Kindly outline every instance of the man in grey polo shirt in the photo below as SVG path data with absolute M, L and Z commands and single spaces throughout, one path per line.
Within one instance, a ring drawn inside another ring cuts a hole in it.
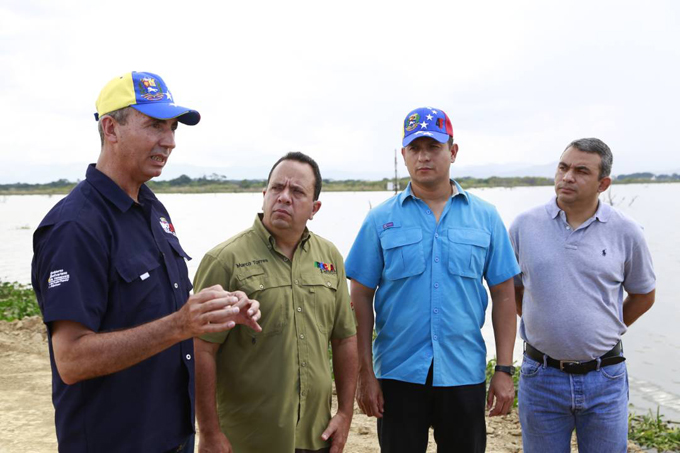
M 510 227 L 510 235 L 522 272 L 515 280 L 517 310 L 521 317 L 520 334 L 526 343 L 519 388 L 519 411 L 525 452 L 569 452 L 571 434 L 575 428 L 580 452 L 625 452 L 627 448 L 627 423 L 628 381 L 620 338 L 631 324 L 649 309 L 654 302 L 655 280 L 651 257 L 640 226 L 609 205 L 599 202 L 598 195 L 611 185 L 610 174 L 613 158 L 609 147 L 598 138 L 574 140 L 562 153 L 555 177 L 556 196 L 549 203 L 521 214 Z

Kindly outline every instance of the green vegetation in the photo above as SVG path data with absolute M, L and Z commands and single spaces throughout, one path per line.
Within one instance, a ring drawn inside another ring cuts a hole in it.
M 615 179 L 615 183 L 646 183 L 653 182 L 657 183 L 670 182 L 680 182 L 680 176 L 676 173 L 670 174 L 662 174 L 656 175 L 652 173 L 645 172 L 643 173 L 637 173 L 618 175 Z
M 258 192 L 262 191 L 266 183 L 265 179 L 254 179 L 232 180 L 220 175 L 205 176 L 198 178 L 193 178 L 183 175 L 175 179 L 159 181 L 153 180 L 146 184 L 156 193 L 225 193 Z M 463 177 L 456 180 L 466 189 L 492 187 L 506 187 L 552 185 L 553 181 L 549 178 L 527 177 L 512 177 L 502 178 L 498 177 L 482 178 Z M 31 184 L 21 183 L 0 185 L 0 195 L 49 194 L 47 195 L 68 194 L 78 183 L 61 180 L 46 184 Z M 394 181 L 384 177 L 382 180 L 372 181 L 350 179 L 346 180 L 337 180 L 323 179 L 323 191 L 386 191 L 388 183 Z M 399 187 L 403 189 L 408 184 L 409 178 L 400 178 Z
M 224 193 L 259 192 L 265 187 L 266 179 L 229 179 L 225 176 L 216 174 L 194 178 L 184 175 L 170 180 L 154 181 L 147 183 L 150 188 L 158 193 Z M 533 186 L 553 186 L 553 179 L 541 177 L 497 177 L 483 178 L 461 177 L 456 179 L 464 189 L 479 188 Z M 0 185 L 0 195 L 47 194 L 68 194 L 77 183 L 60 178 L 60 180 L 45 184 L 34 184 L 20 183 Z M 394 181 L 389 177 L 381 180 L 358 180 L 354 179 L 340 180 L 323 179 L 324 191 L 387 191 L 387 184 Z M 615 184 L 680 182 L 680 175 L 676 174 L 631 173 L 615 176 Z M 408 184 L 409 178 L 399 178 L 399 187 L 403 189 Z
M 0 320 L 11 321 L 17 319 L 21 319 L 28 316 L 39 315 L 40 311 L 38 305 L 35 295 L 32 289 L 29 285 L 25 285 L 15 282 L 11 283 L 5 282 L 0 282 Z
M 159 181 L 153 180 L 146 184 L 157 193 L 225 193 L 260 192 L 265 186 L 266 181 L 262 179 L 227 179 L 225 176 L 214 174 L 197 178 L 192 178 L 186 175 L 182 175 L 174 179 Z M 497 177 L 483 178 L 461 177 L 456 179 L 464 189 L 479 188 L 533 186 L 550 186 L 554 184 L 552 178 L 534 177 Z M 0 185 L 0 195 L 46 194 L 50 195 L 63 194 L 70 192 L 77 183 L 61 179 L 55 182 L 44 184 L 31 184 L 21 183 Z M 394 179 L 382 178 L 384 179 L 372 181 L 351 179 L 345 180 L 323 179 L 323 190 L 331 192 L 340 191 L 387 191 L 387 185 Z M 676 174 L 668 175 L 655 175 L 651 173 L 636 173 L 628 175 L 620 175 L 616 177 L 615 184 L 680 182 L 680 175 Z M 408 184 L 409 178 L 399 178 L 399 187 L 403 189 Z
M 680 428 L 671 426 L 671 423 L 663 420 L 663 416 L 659 414 L 659 408 L 655 416 L 650 409 L 648 415 L 637 416 L 632 412 L 629 417 L 629 439 L 641 446 L 647 448 L 654 448 L 658 451 L 680 451 Z

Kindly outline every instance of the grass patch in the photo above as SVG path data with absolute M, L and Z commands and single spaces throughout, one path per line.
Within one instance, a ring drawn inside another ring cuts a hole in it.
M 629 439 L 641 446 L 647 448 L 654 448 L 659 451 L 680 451 L 680 428 L 672 426 L 669 422 L 663 420 L 663 415 L 660 415 L 658 407 L 657 412 L 655 416 L 650 409 L 647 415 L 638 416 L 632 412 L 629 416 Z
M 0 282 L 0 320 L 11 321 L 34 315 L 41 315 L 36 297 L 30 285 L 25 285 L 15 282 Z

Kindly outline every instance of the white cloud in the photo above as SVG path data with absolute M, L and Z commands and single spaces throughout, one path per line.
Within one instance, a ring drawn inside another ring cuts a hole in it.
M 616 1 L 555 3 L 534 1 L 504 2 L 357 2 L 328 3 L 313 1 L 263 2 L 166 2 L 153 4 L 125 1 L 110 3 L 71 0 L 66 2 L 10 2 L 0 9 L 1 121 L 3 125 L 1 162 L 17 165 L 95 161 L 100 146 L 92 114 L 97 93 L 108 80 L 128 70 L 148 70 L 163 75 L 178 103 L 200 110 L 203 120 L 196 128 L 179 128 L 174 163 L 222 167 L 261 166 L 264 176 L 275 158 L 292 149 L 311 153 L 322 166 L 345 172 L 382 169 L 391 175 L 393 150 L 400 145 L 403 115 L 416 106 L 432 105 L 449 112 L 461 150 L 458 165 L 511 162 L 552 163 L 570 139 L 596 135 L 609 143 L 615 154 L 615 172 L 680 169 L 680 159 L 674 135 L 680 73 L 678 12 L 680 7 L 670 1 L 647 3 Z

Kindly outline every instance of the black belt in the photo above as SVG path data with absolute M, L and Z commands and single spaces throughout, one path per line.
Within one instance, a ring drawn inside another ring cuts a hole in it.
M 564 360 L 556 360 L 546 355 L 529 344 L 525 342 L 525 353 L 532 359 L 543 364 L 545 355 L 547 358 L 546 362 L 548 366 L 559 369 L 564 372 L 571 374 L 585 374 L 591 371 L 598 369 L 598 360 L 600 367 L 610 366 L 625 361 L 625 357 L 621 356 L 622 348 L 621 340 L 611 350 L 599 358 L 594 360 L 584 362 Z

